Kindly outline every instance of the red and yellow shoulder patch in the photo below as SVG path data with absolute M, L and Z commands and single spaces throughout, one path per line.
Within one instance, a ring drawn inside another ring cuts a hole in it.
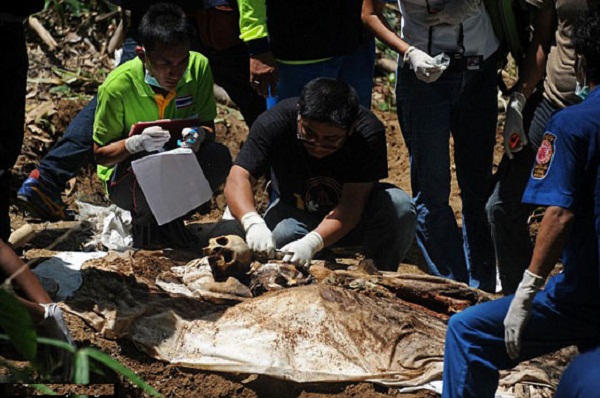
M 535 179 L 541 179 L 545 178 L 549 170 L 553 160 L 556 148 L 555 145 L 556 137 L 557 136 L 549 132 L 545 132 L 541 143 L 537 153 L 534 166 L 532 172 L 532 177 Z

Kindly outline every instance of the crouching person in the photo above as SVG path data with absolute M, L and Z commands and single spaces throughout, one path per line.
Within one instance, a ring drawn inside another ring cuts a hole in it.
M 318 77 L 303 88 L 300 98 L 286 99 L 257 119 L 228 177 L 225 190 L 228 205 L 233 216 L 241 222 L 246 234 L 246 240 L 251 250 L 272 255 L 278 248 L 284 255 L 283 259 L 308 268 L 316 253 L 327 247 L 362 245 L 366 258 L 372 259 L 378 268 L 384 270 L 396 270 L 412 241 L 415 227 L 415 210 L 408 195 L 399 188 L 378 181 L 387 177 L 388 170 L 385 131 L 383 124 L 366 108 L 360 107 L 356 91 L 343 81 Z M 270 175 L 270 203 L 263 219 L 256 211 L 252 188 L 256 178 L 263 175 Z
M 178 6 L 165 3 L 153 5 L 144 16 L 137 30 L 142 47 L 136 49 L 138 57 L 120 66 L 111 73 L 99 90 L 93 133 L 95 158 L 98 164 L 98 176 L 106 185 L 110 199 L 118 206 L 132 212 L 134 246 L 139 248 L 186 247 L 196 244 L 194 237 L 185 230 L 182 217 L 159 227 L 138 184 L 131 167 L 131 161 L 163 148 L 172 149 L 177 137 L 171 137 L 168 131 L 156 126 L 148 127 L 140 135 L 128 136 L 131 126 L 139 122 L 163 119 L 198 119 L 200 124 L 193 148 L 204 173 L 213 191 L 224 182 L 231 166 L 230 153 L 225 146 L 214 142 L 214 118 L 216 114 L 216 104 L 213 93 L 213 78 L 207 60 L 203 55 L 189 51 L 194 29 L 189 25 L 184 13 Z

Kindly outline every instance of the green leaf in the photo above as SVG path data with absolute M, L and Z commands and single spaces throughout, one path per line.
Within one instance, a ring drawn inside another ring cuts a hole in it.
M 69 86 L 65 85 L 60 85 L 62 86 L 58 86 L 50 88 L 49 92 L 52 94 L 56 94 L 61 93 L 68 94 L 71 92 L 71 88 Z
M 6 333 L 18 352 L 22 355 L 29 361 L 33 361 L 36 357 L 37 352 L 36 333 L 32 320 L 26 308 L 19 302 L 17 298 L 3 289 L 0 289 L 0 326 Z
M 75 355 L 75 371 L 73 383 L 77 384 L 89 384 L 90 378 L 89 358 L 85 350 L 79 350 Z
M 27 385 L 37 390 L 46 395 L 58 395 L 56 392 L 49 387 L 43 384 L 29 384 Z
M 162 397 L 162 395 L 144 381 L 131 370 L 120 363 L 108 355 L 92 348 L 85 348 L 79 351 L 84 352 L 90 357 L 101 363 L 130 380 L 137 386 L 152 396 L 157 397 Z

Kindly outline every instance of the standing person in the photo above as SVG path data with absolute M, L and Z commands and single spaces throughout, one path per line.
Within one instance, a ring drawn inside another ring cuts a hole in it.
M 5 2 L 0 6 L 0 43 L 5 55 L 0 63 L 0 72 L 3 77 L 0 87 L 0 118 L 1 122 L 0 127 L 0 239 L 7 241 L 11 232 L 9 211 L 11 192 L 12 169 L 20 153 L 24 135 L 26 85 L 28 66 L 28 60 L 23 21 L 31 14 L 42 10 L 44 4 L 43 0 L 27 0 L 19 3 Z
M 237 19 L 238 12 L 236 7 L 228 7 L 229 0 L 205 0 L 195 3 L 183 0 L 175 0 L 166 2 L 183 5 L 194 21 L 209 26 L 199 26 L 202 33 L 200 43 L 192 42 L 193 47 L 198 46 L 201 53 L 208 57 L 215 82 L 225 89 L 239 108 L 248 127 L 266 109 L 265 100 L 256 93 L 249 83 L 249 61 L 248 50 L 238 37 L 239 31 L 237 24 L 215 25 L 222 19 Z M 55 145 L 41 160 L 37 168 L 33 170 L 18 190 L 18 201 L 33 215 L 41 219 L 54 221 L 67 218 L 66 207 L 61 198 L 61 193 L 70 179 L 76 176 L 81 168 L 93 160 L 93 143 L 92 136 L 94 116 L 97 105 L 96 95 L 79 113 L 72 121 L 62 137 Z M 160 1 L 125 0 L 121 1 L 113 1 L 131 11 L 131 22 L 124 43 L 119 65 L 136 57 L 135 49 L 139 42 L 137 29 L 142 17 L 151 5 Z M 198 13 L 205 17 L 196 19 Z M 210 40 L 216 36 L 220 40 Z M 210 29 L 217 30 L 210 33 Z M 215 16 L 220 18 L 215 21 Z
M 138 57 L 122 65 L 113 71 L 99 89 L 98 102 L 94 123 L 94 154 L 98 165 L 97 176 L 105 183 L 110 200 L 120 207 L 132 212 L 132 218 L 134 247 L 140 248 L 177 247 L 189 247 L 194 245 L 194 238 L 186 231 L 182 217 L 159 227 L 131 168 L 131 161 L 163 148 L 171 138 L 169 132 L 157 126 L 148 127 L 140 134 L 129 137 L 129 131 L 134 123 L 164 119 L 199 119 L 198 136 L 193 147 L 200 165 L 213 191 L 224 182 L 231 165 L 231 158 L 228 150 L 224 145 L 214 142 L 214 119 L 216 112 L 212 75 L 206 57 L 190 50 L 192 35 L 192 28 L 181 8 L 171 3 L 160 3 L 151 6 L 142 19 L 138 28 L 141 47 L 137 49 Z
M 527 221 L 533 206 L 520 202 L 534 162 L 535 155 L 542 141 L 545 126 L 553 113 L 567 106 L 579 103 L 581 99 L 575 93 L 575 54 L 572 39 L 575 18 L 582 12 L 600 5 L 598 0 L 576 0 L 572 1 L 558 0 L 526 0 L 537 8 L 532 41 L 519 71 L 519 79 L 510 97 L 503 134 L 505 152 L 495 177 L 497 181 L 486 206 L 487 216 L 491 226 L 493 240 L 503 293 L 507 295 L 513 293 L 516 289 L 522 274 L 530 262 L 533 248 Z M 544 79 L 541 102 L 534 102 L 532 95 L 541 79 Z M 532 121 L 524 119 L 526 105 L 534 109 Z M 511 149 L 511 138 L 516 147 Z
M 364 0 L 362 14 L 363 22 L 389 47 L 400 54 L 396 91 L 398 119 L 410 156 L 412 194 L 417 207 L 417 240 L 432 274 L 468 283 L 473 287 L 494 292 L 495 284 L 494 254 L 485 213 L 485 207 L 491 179 L 497 117 L 496 60 L 495 54 L 499 43 L 493 32 L 491 22 L 483 4 L 475 0 L 399 0 L 403 24 L 399 35 L 390 27 L 382 13 L 384 4 L 381 0 Z M 449 143 L 451 133 L 454 141 L 454 158 L 462 202 L 462 237 L 459 232 L 454 213 L 449 204 L 451 174 Z M 444 54 L 450 58 L 449 66 L 442 58 Z
M 250 79 L 257 92 L 265 97 L 277 95 L 280 100 L 298 96 L 305 84 L 317 77 L 325 77 L 341 79 L 352 86 L 357 90 L 361 105 L 370 109 L 375 56 L 375 45 L 373 37 L 364 30 L 360 17 L 362 0 L 303 0 L 238 0 L 240 11 L 240 27 L 241 37 L 248 46 L 250 53 Z
M 388 176 L 385 129 L 381 122 L 366 108 L 360 107 L 356 91 L 344 81 L 326 78 L 319 78 L 307 83 L 299 98 L 287 98 L 258 118 L 228 177 L 224 193 L 232 215 L 241 222 L 246 234 L 246 240 L 251 250 L 272 255 L 277 247 L 284 253 L 283 261 L 289 261 L 308 268 L 314 255 L 326 247 L 363 245 L 365 257 L 373 260 L 378 268 L 395 271 L 410 245 L 414 234 L 415 212 L 409 196 L 396 186 L 378 182 Z M 253 195 L 252 186 L 256 179 L 269 172 L 272 181 L 270 204 L 263 219 L 256 211 Z
M 600 13 L 596 10 L 585 14 L 574 22 L 573 43 L 576 53 L 576 71 L 578 91 L 590 93 L 581 104 L 571 106 L 553 115 L 546 127 L 531 176 L 522 200 L 527 203 L 548 206 L 539 230 L 532 259 L 514 295 L 475 306 L 451 317 L 448 325 L 445 347 L 443 385 L 443 397 L 493 397 L 498 385 L 499 370 L 514 367 L 520 362 L 572 345 L 584 351 L 600 346 L 600 260 L 599 256 L 600 224 L 600 102 L 600 91 L 597 87 L 600 79 Z M 563 272 L 550 278 L 545 288 L 540 290 L 561 255 L 563 262 Z M 590 377 L 598 378 L 598 374 L 590 373 Z M 570 391 L 567 396 L 574 397 L 574 391 Z M 593 372 L 595 368 L 588 368 L 585 372 Z

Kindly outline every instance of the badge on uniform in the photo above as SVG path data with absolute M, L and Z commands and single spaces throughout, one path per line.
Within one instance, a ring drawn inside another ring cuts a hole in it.
M 188 107 L 192 105 L 193 104 L 192 97 L 191 95 L 189 95 L 185 96 L 179 97 L 175 99 L 176 107 L 178 109 L 180 109 Z
M 545 132 L 541 143 L 536 156 L 535 163 L 532 172 L 532 178 L 537 179 L 542 179 L 546 177 L 550 168 L 555 152 L 555 143 L 557 136 L 549 132 Z

